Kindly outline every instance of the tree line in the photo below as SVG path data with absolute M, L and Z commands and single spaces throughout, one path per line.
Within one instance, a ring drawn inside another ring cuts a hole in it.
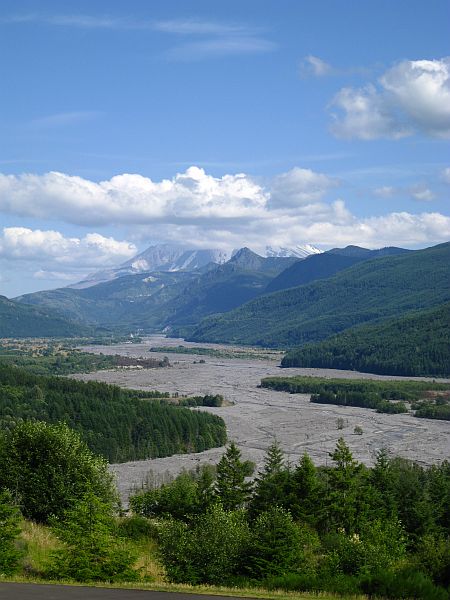
M 121 462 L 167 456 L 178 453 L 196 452 L 224 445 L 226 441 L 226 429 L 223 420 L 218 416 L 173 405 L 167 401 L 168 393 L 125 390 L 115 386 L 97 382 L 83 382 L 67 378 L 38 376 L 14 367 L 0 366 L 0 428 L 11 430 L 20 422 L 32 420 L 53 423 L 64 422 L 79 433 L 93 451 L 105 457 L 111 462 Z
M 450 468 L 449 462 L 427 468 L 402 458 L 392 458 L 386 450 L 379 451 L 374 467 L 369 468 L 355 460 L 342 437 L 330 457 L 330 466 L 316 467 L 306 452 L 297 465 L 290 465 L 276 442 L 268 450 L 263 467 L 252 482 L 248 479 L 249 467 L 234 444 L 230 445 L 214 472 L 209 466 L 194 473 L 183 473 L 172 482 L 161 487 L 140 492 L 131 499 L 131 508 L 139 515 L 158 520 L 160 553 L 168 578 L 173 582 L 239 585 L 243 583 L 290 590 L 328 591 L 345 594 L 367 593 L 387 597 L 448 598 L 445 588 L 450 584 Z
M 349 329 L 322 342 L 311 344 L 290 351 L 282 358 L 281 367 L 305 367 L 342 369 L 390 375 L 411 376 L 444 376 L 450 374 L 450 303 L 431 310 L 415 311 L 403 317 L 371 325 L 365 325 Z
M 264 464 L 252 482 L 252 464 L 242 459 L 239 448 L 231 442 L 216 468 L 206 467 L 183 473 L 162 487 L 143 490 L 130 499 L 133 515 L 125 519 L 118 516 L 117 496 L 105 460 L 93 454 L 79 435 L 64 424 L 52 425 L 40 422 L 26 422 L 0 435 L 0 573 L 11 574 L 20 569 L 21 547 L 16 543 L 22 516 L 49 525 L 60 541 L 41 572 L 43 578 L 85 581 L 132 581 L 139 578 L 135 556 L 123 542 L 125 537 L 153 539 L 168 580 L 176 583 L 227 585 L 341 594 L 346 597 L 363 592 L 373 597 L 448 600 L 450 577 L 450 462 L 427 468 L 380 450 L 371 469 L 355 460 L 344 439 L 340 438 L 326 466 L 316 467 L 306 452 L 295 466 L 288 462 L 276 441 L 268 448 Z
M 450 384 L 421 381 L 384 381 L 340 379 L 331 379 L 297 376 L 299 377 L 275 377 L 263 378 L 260 386 L 291 393 L 311 394 L 310 401 L 314 403 L 329 404 L 375 409 L 381 413 L 399 414 L 408 412 L 408 408 L 405 402 L 410 403 L 410 407 L 416 417 L 450 420 Z

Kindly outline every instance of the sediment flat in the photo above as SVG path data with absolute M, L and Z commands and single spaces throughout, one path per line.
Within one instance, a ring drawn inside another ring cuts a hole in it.
M 232 405 L 216 408 L 201 408 L 224 418 L 229 436 L 242 449 L 243 457 L 261 466 L 266 449 L 277 438 L 289 461 L 295 464 L 306 450 L 316 464 L 326 464 L 339 437 L 343 436 L 357 459 L 368 465 L 373 464 L 377 451 L 385 446 L 391 453 L 428 465 L 450 458 L 450 422 L 416 418 L 409 414 L 380 414 L 370 409 L 314 404 L 309 402 L 309 394 L 291 394 L 257 387 L 263 377 L 306 375 L 319 377 L 386 380 L 403 379 L 427 379 L 385 376 L 331 369 L 279 369 L 279 357 L 271 354 L 269 359 L 253 358 L 216 358 L 204 355 L 169 353 L 168 357 L 172 366 L 158 369 L 118 369 L 78 375 L 79 379 L 100 381 L 134 389 L 153 390 L 189 395 L 220 394 Z M 160 481 L 169 476 L 205 463 L 216 463 L 223 454 L 224 448 L 198 453 L 112 465 L 111 469 L 116 474 L 121 495 L 125 501 L 131 489 L 139 488 L 147 479 L 155 478 Z M 151 336 L 139 344 L 121 344 L 110 346 L 86 346 L 82 349 L 91 352 L 148 358 L 150 346 L 183 345 L 195 348 L 196 344 L 158 336 Z M 197 344 L 202 347 L 231 349 L 233 347 L 216 344 Z M 362 436 L 354 433 L 356 425 L 363 429 Z M 338 418 L 344 420 L 343 430 L 337 427 Z M 165 356 L 161 353 L 151 353 L 155 358 Z

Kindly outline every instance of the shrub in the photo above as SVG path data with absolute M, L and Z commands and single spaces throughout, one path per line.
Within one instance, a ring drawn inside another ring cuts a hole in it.
M 390 598 L 411 598 L 427 600 L 448 600 L 448 594 L 444 589 L 434 585 L 430 578 L 420 572 L 410 569 L 404 569 L 398 572 L 386 571 L 381 571 L 377 573 L 366 577 L 362 580 L 360 585 L 363 592 L 372 595 Z
M 157 533 L 154 523 L 148 519 L 139 515 L 133 515 L 131 516 L 120 519 L 117 525 L 117 532 L 119 536 L 125 538 L 137 541 L 144 539 L 156 539 Z
M 6 488 L 17 492 L 24 516 L 39 523 L 46 523 L 52 515 L 61 516 L 69 509 L 90 489 L 100 498 L 111 503 L 117 499 L 105 460 L 93 454 L 77 433 L 64 424 L 51 425 L 46 423 L 29 421 L 18 424 L 13 430 L 0 439 L 0 488 Z
M 160 538 L 160 550 L 163 563 L 169 580 L 173 582 L 194 584 L 201 583 L 222 584 L 239 574 L 243 558 L 246 554 L 249 536 L 248 526 L 243 511 L 225 511 L 221 505 L 214 505 L 204 514 L 194 518 L 189 525 L 173 520 L 166 522 L 161 529 Z
M 54 552 L 46 571 L 48 577 L 54 579 L 73 579 L 80 582 L 99 581 L 134 581 L 138 575 L 132 567 L 137 559 L 114 537 L 115 523 L 110 506 L 100 501 L 92 492 L 79 501 L 76 506 L 65 514 L 63 519 L 53 519 L 52 524 L 55 532 L 59 539 L 64 542 L 64 546 Z

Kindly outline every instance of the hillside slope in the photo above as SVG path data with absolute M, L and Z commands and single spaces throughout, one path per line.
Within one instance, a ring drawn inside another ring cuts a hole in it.
M 174 327 L 196 325 L 207 315 L 228 311 L 264 293 L 267 284 L 283 270 L 295 262 L 297 258 L 275 257 L 264 258 L 243 247 L 226 264 L 218 265 L 211 263 L 200 270 L 189 272 L 155 272 L 126 275 L 113 280 L 81 289 L 65 288 L 25 295 L 17 298 L 19 302 L 47 307 L 57 310 L 66 317 L 84 324 L 95 325 L 124 330 L 144 329 L 149 330 L 161 329 L 167 326 Z
M 39 308 L 23 305 L 10 300 L 3 296 L 0 296 L 0 337 L 68 337 L 80 335 L 86 335 L 87 329 L 76 324 L 66 320 L 50 309 Z
M 331 278 L 263 296 L 231 312 L 205 319 L 189 338 L 193 341 L 207 341 L 262 345 L 272 347 L 292 347 L 315 341 L 319 341 L 355 325 L 366 322 L 398 316 L 415 309 L 431 308 L 450 300 L 450 242 L 434 247 L 401 255 L 375 259 L 361 263 L 343 271 Z
M 391 375 L 412 376 L 448 376 L 450 372 L 450 302 L 436 308 L 409 313 L 402 317 L 388 320 L 378 324 L 356 326 L 317 344 L 309 344 L 287 353 L 282 361 L 282 367 L 307 367 L 343 369 Z
M 377 250 L 370 250 L 353 246 L 349 246 L 341 249 L 336 249 L 323 253 L 309 256 L 304 260 L 295 263 L 286 269 L 270 282 L 266 289 L 267 293 L 307 284 L 320 279 L 328 278 L 343 270 L 361 262 L 375 258 L 406 253 L 409 251 L 401 248 L 384 248 Z

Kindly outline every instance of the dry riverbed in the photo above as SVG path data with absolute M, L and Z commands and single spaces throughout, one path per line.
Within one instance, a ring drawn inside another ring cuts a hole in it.
M 403 379 L 344 371 L 321 369 L 280 369 L 278 355 L 268 354 L 268 359 L 256 359 L 216 358 L 205 355 L 171 353 L 167 354 L 172 366 L 168 368 L 102 371 L 76 376 L 84 380 L 96 380 L 131 388 L 172 392 L 183 394 L 221 394 L 233 405 L 219 408 L 201 408 L 220 416 L 226 421 L 229 439 L 239 444 L 245 459 L 251 459 L 260 467 L 266 449 L 276 437 L 289 459 L 294 464 L 306 450 L 317 464 L 325 464 L 339 437 L 343 436 L 357 459 L 371 465 L 377 450 L 385 446 L 394 454 L 429 465 L 450 458 L 450 422 L 415 418 L 410 414 L 391 415 L 360 408 L 313 404 L 309 402 L 309 395 L 293 394 L 258 388 L 261 378 L 269 376 L 307 375 L 327 377 L 386 379 Z M 112 465 L 122 496 L 125 500 L 131 489 L 138 488 L 152 474 L 161 480 L 184 469 L 191 469 L 200 464 L 217 462 L 223 454 L 223 449 L 214 449 L 201 453 Z M 178 339 L 167 339 L 162 336 L 151 336 L 139 344 L 120 344 L 112 346 L 91 346 L 82 348 L 89 352 L 139 357 L 148 357 L 150 347 L 186 345 L 195 348 L 195 343 L 188 343 Z M 203 347 L 231 349 L 217 344 L 198 344 Z M 363 429 L 362 436 L 354 433 L 356 425 Z M 344 429 L 337 428 L 338 419 L 343 419 Z M 162 352 L 150 354 L 155 358 L 165 356 Z

